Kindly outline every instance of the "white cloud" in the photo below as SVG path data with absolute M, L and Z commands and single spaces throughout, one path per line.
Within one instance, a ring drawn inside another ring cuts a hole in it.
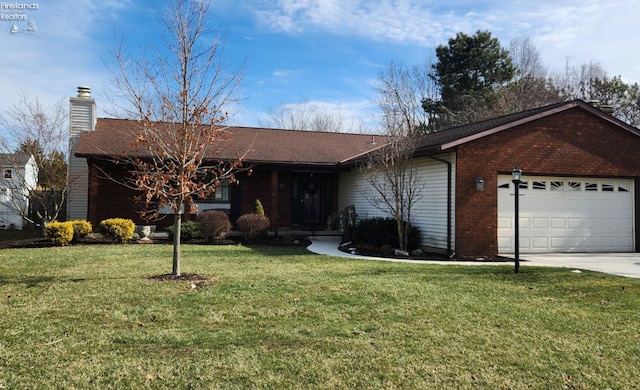
M 568 0 L 560 2 L 553 0 L 495 2 L 455 0 L 446 2 L 411 0 L 267 0 L 254 5 L 255 15 L 260 25 L 271 30 L 294 34 L 310 32 L 328 33 L 396 44 L 424 47 L 434 47 L 445 42 L 459 31 L 471 34 L 480 29 L 490 31 L 501 40 L 504 46 L 508 46 L 510 40 L 519 36 L 529 36 L 537 46 L 544 60 L 553 68 L 560 66 L 567 57 L 575 59 L 579 63 L 595 60 L 599 61 L 613 74 L 626 74 L 629 80 L 640 81 L 640 65 L 637 65 L 635 27 L 640 19 L 640 3 L 635 0 L 616 0 L 605 2 L 597 0 Z
M 7 107 L 15 103 L 16 93 L 21 90 L 29 91 L 40 98 L 43 102 L 50 102 L 75 94 L 77 85 L 87 85 L 98 88 L 102 85 L 107 72 L 102 59 L 109 48 L 97 46 L 93 38 L 97 35 L 113 29 L 113 21 L 117 19 L 117 13 L 129 6 L 129 0 L 120 0 L 102 1 L 96 0 L 79 2 L 72 0 L 62 0 L 54 2 L 39 2 L 39 9 L 27 13 L 27 19 L 35 21 L 38 29 L 34 34 L 8 34 L 10 22 L 0 21 L 0 52 L 5 53 L 1 63 L 0 81 L 4 93 L 0 97 L 0 110 L 4 111 Z

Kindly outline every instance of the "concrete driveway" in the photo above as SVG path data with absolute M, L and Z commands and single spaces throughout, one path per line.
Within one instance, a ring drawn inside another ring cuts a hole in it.
M 547 266 L 562 267 L 574 269 L 596 271 L 621 276 L 635 278 L 640 278 L 640 253 L 550 253 L 548 254 L 523 254 L 520 256 L 521 260 L 521 266 Z

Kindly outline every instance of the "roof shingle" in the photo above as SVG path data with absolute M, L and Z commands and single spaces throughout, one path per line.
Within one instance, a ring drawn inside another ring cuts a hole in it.
M 231 160 L 239 158 L 246 153 L 244 160 L 253 163 L 319 165 L 335 165 L 366 153 L 382 145 L 384 137 L 375 135 L 336 133 L 324 133 L 305 131 L 272 129 L 249 127 L 230 127 L 225 130 L 229 133 L 230 141 L 221 141 L 216 153 L 207 157 L 212 159 Z M 93 156 L 104 157 L 139 154 L 133 148 L 136 133 L 141 132 L 138 122 L 133 120 L 98 118 L 95 131 L 82 133 L 75 154 L 81 157 Z

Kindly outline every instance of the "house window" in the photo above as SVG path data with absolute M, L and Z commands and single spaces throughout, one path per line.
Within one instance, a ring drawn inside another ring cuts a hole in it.
M 8 179 L 12 178 L 12 170 L 10 169 L 5 169 L 4 172 L 4 178 Z
M 229 202 L 230 198 L 229 193 L 230 189 L 228 180 L 221 181 L 216 187 L 215 191 L 210 194 L 207 198 L 203 200 L 198 201 L 209 203 L 222 202 Z

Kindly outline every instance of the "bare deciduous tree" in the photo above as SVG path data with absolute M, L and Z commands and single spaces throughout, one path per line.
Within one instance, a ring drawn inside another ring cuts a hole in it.
M 308 101 L 304 100 L 297 103 L 285 104 L 270 108 L 268 114 L 268 120 L 260 124 L 265 127 L 271 127 L 284 129 L 303 130 L 322 132 L 363 133 L 367 132 L 366 127 L 362 121 L 354 121 L 349 119 L 341 106 L 337 106 L 314 101 Z
M 118 68 L 114 73 L 115 103 L 121 98 L 126 104 L 118 106 L 140 122 L 134 147 L 138 156 L 117 156 L 119 163 L 126 162 L 132 169 L 132 177 L 125 184 L 144 193 L 142 199 L 151 215 L 157 214 L 160 207 L 171 207 L 174 219 L 173 264 L 172 275 L 180 275 L 180 241 L 181 215 L 194 198 L 205 198 L 224 180 L 234 181 L 235 175 L 242 167 L 241 156 L 235 161 L 210 161 L 230 137 L 224 126 L 229 115 L 225 110 L 235 99 L 235 93 L 243 74 L 243 68 L 232 69 L 223 59 L 223 42 L 220 36 L 211 38 L 207 29 L 207 19 L 210 1 L 169 0 L 166 4 L 166 11 L 158 18 L 162 28 L 162 48 L 155 47 L 132 59 L 120 45 L 115 51 Z
M 392 62 L 380 75 L 376 86 L 379 105 L 382 117 L 382 124 L 390 141 L 372 152 L 359 168 L 365 175 L 368 186 L 360 189 L 362 194 L 372 206 L 395 219 L 401 251 L 408 250 L 408 240 L 411 229 L 412 213 L 415 203 L 421 199 L 424 186 L 414 164 L 413 156 L 419 137 L 423 134 L 427 119 L 421 104 L 423 98 L 416 74 L 416 69 L 408 69 Z
M 4 115 L 0 115 L 0 126 L 6 130 L 7 138 L 0 143 L 0 153 L 7 154 L 15 153 L 33 155 L 38 176 L 37 185 L 32 186 L 28 177 L 20 176 L 14 177 L 14 184 L 20 188 L 24 189 L 28 188 L 31 207 L 26 209 L 23 202 L 17 198 L 10 198 L 9 206 L 14 212 L 18 213 L 27 221 L 41 228 L 42 235 L 47 223 L 58 218 L 66 199 L 67 179 L 67 165 L 65 152 L 68 138 L 67 118 L 68 119 L 67 107 L 64 100 L 59 100 L 47 106 L 41 102 L 38 97 L 31 97 L 27 92 L 23 91 L 19 95 L 18 102 L 9 108 Z M 15 169 L 19 168 L 16 160 Z

